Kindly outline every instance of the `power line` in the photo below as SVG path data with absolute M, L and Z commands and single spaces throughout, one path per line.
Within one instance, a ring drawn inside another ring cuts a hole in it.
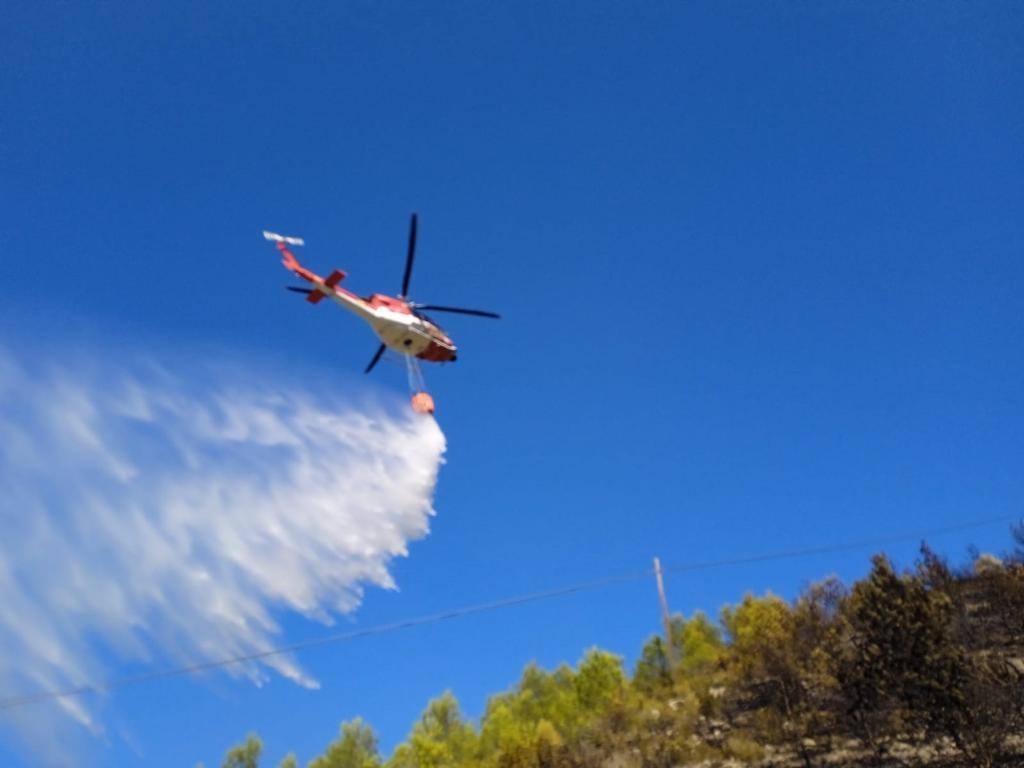
M 705 570 L 771 561 L 806 557 L 823 554 L 828 554 L 914 540 L 923 540 L 930 537 L 979 528 L 1000 523 L 1014 522 L 1020 519 L 1016 514 L 979 520 L 912 533 L 900 534 L 883 537 L 868 538 L 844 543 L 755 555 L 729 559 L 663 567 L 664 572 L 681 572 Z
M 454 609 L 437 613 L 347 632 L 327 635 L 251 653 L 119 678 L 100 683 L 48 690 L 0 699 L 0 712 L 47 701 L 111 691 L 128 686 L 174 677 L 189 675 L 367 637 L 375 636 L 463 617 L 622 584 L 650 577 L 655 572 L 650 568 Z M 801 558 L 915 540 L 1015 521 L 1019 518 L 1015 515 L 983 519 L 956 525 L 891 536 L 871 538 L 831 545 L 766 553 L 742 557 L 661 567 L 664 573 L 690 572 L 766 562 Z
M 631 573 L 459 608 L 368 628 L 318 637 L 262 651 L 125 677 L 103 683 L 85 685 L 58 690 L 49 690 L 0 700 L 0 710 L 7 710 L 39 702 L 93 693 L 100 693 L 140 683 L 197 673 L 356 639 L 378 635 L 528 603 L 637 580 L 650 574 L 650 569 Z

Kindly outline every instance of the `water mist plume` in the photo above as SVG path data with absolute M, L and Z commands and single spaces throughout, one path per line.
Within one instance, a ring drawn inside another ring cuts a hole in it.
M 387 563 L 427 532 L 434 487 L 446 442 L 435 421 L 399 408 L 359 405 L 301 387 L 269 383 L 266 371 L 238 369 L 192 375 L 141 365 L 128 372 L 123 364 L 82 354 L 57 366 L 0 348 L 0 692 L 4 697 L 102 682 L 128 663 L 135 669 L 243 655 L 271 648 L 281 631 L 277 618 L 289 611 L 326 623 L 359 605 L 364 584 L 393 587 Z M 292 657 L 277 656 L 228 670 L 263 682 L 269 669 L 303 686 L 317 685 Z M 53 704 L 91 730 L 103 729 L 88 702 L 68 697 Z M 16 723 L 22 731 L 40 722 L 38 709 Z

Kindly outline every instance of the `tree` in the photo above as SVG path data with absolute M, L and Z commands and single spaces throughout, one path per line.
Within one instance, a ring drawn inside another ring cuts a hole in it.
M 676 660 L 675 671 L 671 667 L 669 650 L 660 634 L 653 636 L 644 645 L 634 671 L 633 682 L 636 689 L 647 695 L 668 696 L 673 690 L 676 678 L 687 680 L 691 687 L 706 688 L 706 678 L 720 667 L 725 651 L 721 630 L 711 622 L 703 612 L 697 611 L 689 621 L 679 614 L 670 619 L 671 654 Z
M 548 673 L 533 662 L 526 666 L 519 681 L 511 691 L 491 697 L 481 722 L 480 749 L 485 763 L 503 768 L 547 768 L 562 764 L 566 756 L 566 743 L 575 738 L 585 719 L 578 700 L 576 672 L 565 664 Z
M 622 694 L 626 681 L 621 657 L 592 647 L 578 665 L 573 683 L 579 705 L 586 715 L 604 712 Z
M 1024 519 L 1011 527 L 1011 534 L 1014 544 L 1014 549 L 1011 555 L 1013 562 L 1018 565 L 1024 565 Z
M 476 757 L 478 742 L 477 734 L 470 723 L 466 722 L 461 713 L 456 698 L 449 690 L 441 696 L 431 701 L 405 743 L 399 746 L 388 763 L 389 768 L 448 768 L 471 765 Z
M 250 734 L 244 743 L 229 750 L 222 764 L 222 768 L 258 768 L 259 762 L 263 747 L 261 740 L 254 734 Z
M 746 720 L 762 742 L 786 742 L 799 754 L 807 768 L 812 764 L 812 754 L 807 744 L 810 737 L 827 737 L 834 728 L 828 714 L 837 684 L 828 669 L 826 642 L 831 633 L 843 591 L 838 581 L 832 579 L 809 587 L 792 606 L 771 593 L 760 599 L 749 595 L 735 608 L 724 608 L 721 621 L 730 639 L 727 661 L 728 709 L 734 717 L 745 712 L 755 716 Z
M 630 690 L 620 657 L 592 648 L 580 661 L 575 670 L 564 665 L 550 673 L 533 664 L 528 665 L 515 689 L 490 699 L 481 725 L 480 752 L 486 764 L 505 768 L 550 768 L 554 766 L 589 764 L 587 755 L 614 750 L 612 745 L 628 735 L 629 725 L 625 722 L 639 706 L 630 696 Z
M 972 721 L 967 692 L 971 673 L 962 647 L 950 641 L 951 603 L 948 594 L 937 589 L 929 590 L 922 576 L 898 575 L 884 555 L 877 555 L 869 577 L 856 584 L 845 607 L 842 651 L 836 670 L 850 714 L 865 741 L 880 754 L 885 750 L 884 735 L 907 729 L 921 729 L 931 737 L 947 736 L 966 752 L 969 748 L 964 739 Z M 927 578 L 937 581 L 943 578 L 933 561 L 925 566 L 933 571 Z
M 723 607 L 721 621 L 730 639 L 729 657 L 730 667 L 743 679 L 762 679 L 770 676 L 779 669 L 788 668 L 780 657 L 785 654 L 793 631 L 793 616 L 786 602 L 771 594 L 758 599 L 748 593 L 737 607 Z
M 575 743 L 571 745 L 579 755 L 578 762 L 586 765 L 595 764 L 601 755 L 621 755 L 628 749 L 632 728 L 632 723 L 637 707 L 630 698 L 621 657 L 592 647 L 578 664 L 573 683 L 578 709 L 580 726 Z
M 540 721 L 545 720 L 565 739 L 572 738 L 583 718 L 578 702 L 575 679 L 576 672 L 566 664 L 549 673 L 532 662 L 526 666 L 517 685 L 509 692 L 492 697 L 489 701 L 481 727 L 481 737 L 486 750 L 496 746 L 514 730 L 532 731 Z
M 632 681 L 637 689 L 647 695 L 667 695 L 671 690 L 673 683 L 673 675 L 665 644 L 660 635 L 654 635 L 643 646 L 640 657 L 636 664 Z
M 564 740 L 556 728 L 546 719 L 531 722 L 518 719 L 506 702 L 500 702 L 489 709 L 482 725 L 481 754 L 483 764 L 500 768 L 552 768 L 563 764 L 565 756 Z
M 721 621 L 730 640 L 727 663 L 729 696 L 727 709 L 733 716 L 748 711 L 759 715 L 754 722 L 762 738 L 769 741 L 778 741 L 786 738 L 785 729 L 793 723 L 798 705 L 804 699 L 800 667 L 795 655 L 794 630 L 794 615 L 786 602 L 770 593 L 759 599 L 748 594 L 738 606 L 722 608 Z
M 690 620 L 686 620 L 681 617 L 675 617 L 671 624 L 673 643 L 677 650 L 677 656 L 681 673 L 686 676 L 693 677 L 710 673 L 720 665 L 725 654 L 725 647 L 720 629 L 701 611 L 696 611 Z
M 979 555 L 975 558 L 973 572 L 968 571 L 954 578 L 945 564 L 924 546 L 918 572 L 934 592 L 941 592 L 950 605 L 949 632 L 951 641 L 964 655 L 967 672 L 963 686 L 965 700 L 963 713 L 959 717 L 959 747 L 979 766 L 998 764 L 1010 758 L 1007 734 L 1023 732 L 1024 726 L 1024 661 L 1013 650 L 1024 636 L 1024 567 L 1013 563 L 1005 564 L 994 556 Z
M 801 594 L 792 609 L 793 620 L 791 642 L 787 656 L 796 668 L 796 684 L 788 693 L 790 716 L 783 731 L 786 737 L 796 748 L 808 768 L 811 764 L 811 749 L 807 743 L 814 742 L 819 750 L 827 750 L 837 729 L 836 714 L 839 699 L 838 684 L 834 675 L 831 654 L 836 630 L 838 613 L 846 597 L 846 589 L 839 580 L 833 577 L 811 585 Z
M 372 728 L 363 722 L 361 717 L 341 724 L 339 738 L 330 744 L 322 755 L 311 762 L 308 768 L 378 768 L 381 764 L 378 748 L 377 738 Z

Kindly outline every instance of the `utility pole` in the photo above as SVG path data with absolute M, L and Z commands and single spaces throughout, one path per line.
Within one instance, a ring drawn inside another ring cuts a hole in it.
M 654 560 L 654 568 L 661 610 L 663 626 L 665 638 L 666 652 L 669 663 L 670 670 L 674 670 L 677 662 L 676 655 L 676 650 L 672 638 L 672 628 L 670 615 L 663 580 L 662 571 L 659 558 L 655 555 Z

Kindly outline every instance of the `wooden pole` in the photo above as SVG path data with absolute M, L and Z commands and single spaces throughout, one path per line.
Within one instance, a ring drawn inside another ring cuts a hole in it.
M 654 567 L 659 598 L 666 646 L 666 652 L 669 663 L 670 669 L 674 670 L 677 661 L 676 656 L 676 650 L 672 638 L 672 630 L 671 619 L 666 596 L 659 557 L 654 556 Z

